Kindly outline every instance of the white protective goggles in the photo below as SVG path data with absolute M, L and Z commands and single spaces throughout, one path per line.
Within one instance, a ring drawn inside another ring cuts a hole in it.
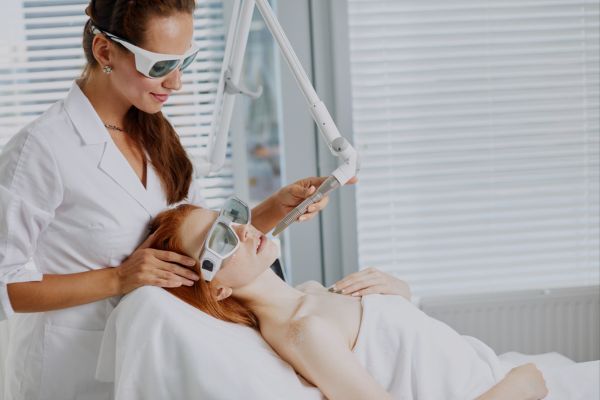
M 177 68 L 182 71 L 190 65 L 196 57 L 199 51 L 199 46 L 193 42 L 191 47 L 184 55 L 174 55 L 150 52 L 134 45 L 127 41 L 117 36 L 93 26 L 92 25 L 91 30 L 94 35 L 99 34 L 103 34 L 111 40 L 120 44 L 134 54 L 136 67 L 138 71 L 147 77 L 152 78 L 160 78 L 166 76 Z
M 231 197 L 225 201 L 218 217 L 210 229 L 203 244 L 204 248 L 200 256 L 201 273 L 205 281 L 211 281 L 214 277 L 221 267 L 223 261 L 234 253 L 239 246 L 240 242 L 239 238 L 234 230 L 231 226 L 233 223 L 240 224 L 249 224 L 251 216 L 250 208 L 242 201 L 236 197 Z

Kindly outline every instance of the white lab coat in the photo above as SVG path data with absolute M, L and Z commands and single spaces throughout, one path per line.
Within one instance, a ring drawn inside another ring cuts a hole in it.
M 0 157 L 0 321 L 9 318 L 9 342 L 3 391 L 5 400 L 89 400 L 110 399 L 112 389 L 109 384 L 95 381 L 94 376 L 100 343 L 107 318 L 119 299 L 113 298 L 63 310 L 29 314 L 14 314 L 5 287 L 9 283 L 41 280 L 44 274 L 70 274 L 118 265 L 137 247 L 147 234 L 147 227 L 152 218 L 168 205 L 156 171 L 149 165 L 146 189 L 109 136 L 100 119 L 78 85 L 74 83 L 66 99 L 55 104 L 47 112 L 16 135 L 8 144 Z M 188 201 L 200 205 L 204 205 L 195 182 L 190 189 Z

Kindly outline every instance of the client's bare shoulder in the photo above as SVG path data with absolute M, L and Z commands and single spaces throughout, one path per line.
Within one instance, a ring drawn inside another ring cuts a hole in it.
M 331 330 L 337 330 L 335 324 L 325 318 L 321 315 L 316 314 L 315 310 L 321 303 L 321 297 L 307 292 L 311 290 L 328 293 L 326 289 L 316 282 L 322 289 L 315 285 L 311 287 L 310 282 L 305 282 L 301 290 L 308 294 L 302 300 L 300 304 L 291 317 L 285 321 L 280 321 L 276 324 L 270 324 L 267 329 L 261 332 L 263 335 L 276 351 L 289 360 L 289 358 L 295 358 L 297 350 L 311 342 L 313 338 L 317 337 Z
M 325 372 L 318 370 L 324 361 L 328 364 L 336 364 L 341 355 L 350 352 L 344 336 L 335 323 L 320 315 L 308 314 L 295 319 L 288 324 L 285 340 L 286 344 L 283 357 L 292 365 L 295 370 L 309 382 L 320 387 L 323 381 L 333 381 L 325 376 Z
M 293 348 L 302 348 L 307 345 L 311 345 L 312 342 L 323 335 L 335 335 L 343 338 L 343 334 L 340 330 L 338 321 L 334 318 L 335 314 L 344 311 L 331 302 L 327 290 L 321 285 L 316 282 L 312 281 L 316 284 L 305 288 L 306 295 L 291 319 L 287 322 L 283 340 Z M 307 291 L 313 291 L 316 293 L 311 293 Z
M 312 280 L 311 280 L 298 285 L 295 287 L 298 291 L 299 290 L 308 294 L 311 293 L 320 293 L 327 292 L 327 290 L 323 285 L 316 281 Z

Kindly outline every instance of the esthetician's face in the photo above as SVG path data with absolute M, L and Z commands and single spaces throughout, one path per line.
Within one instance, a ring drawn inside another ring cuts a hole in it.
M 142 111 L 152 114 L 160 111 L 171 93 L 180 89 L 182 72 L 178 68 L 162 78 L 148 78 L 136 70 L 134 54 L 112 42 L 112 48 L 116 50 L 112 52 L 111 62 L 113 69 L 110 80 L 115 89 L 124 100 Z M 167 17 L 153 16 L 147 22 L 143 43 L 138 44 L 139 47 L 152 52 L 167 54 L 183 54 L 190 49 L 193 38 L 193 15 L 186 13 L 177 13 Z
M 245 225 L 233 224 L 232 226 L 240 240 L 240 245 L 234 254 L 223 261 L 220 269 L 213 279 L 214 283 L 234 289 L 242 287 L 250 283 L 269 268 L 277 257 L 277 246 L 259 231 L 251 225 Z M 204 240 L 210 228 L 218 216 L 217 212 L 204 209 L 196 209 L 190 213 L 180 228 L 180 232 L 182 239 L 183 250 L 195 258 L 199 259 Z

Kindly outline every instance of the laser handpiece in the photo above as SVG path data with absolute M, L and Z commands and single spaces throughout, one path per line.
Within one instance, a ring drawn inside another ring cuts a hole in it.
M 278 223 L 273 232 L 273 236 L 277 235 L 298 219 L 302 215 L 305 213 L 310 205 L 318 202 L 330 192 L 335 189 L 339 188 L 341 185 L 339 181 L 333 176 L 329 176 L 319 187 L 314 193 L 297 206 L 290 212 Z

